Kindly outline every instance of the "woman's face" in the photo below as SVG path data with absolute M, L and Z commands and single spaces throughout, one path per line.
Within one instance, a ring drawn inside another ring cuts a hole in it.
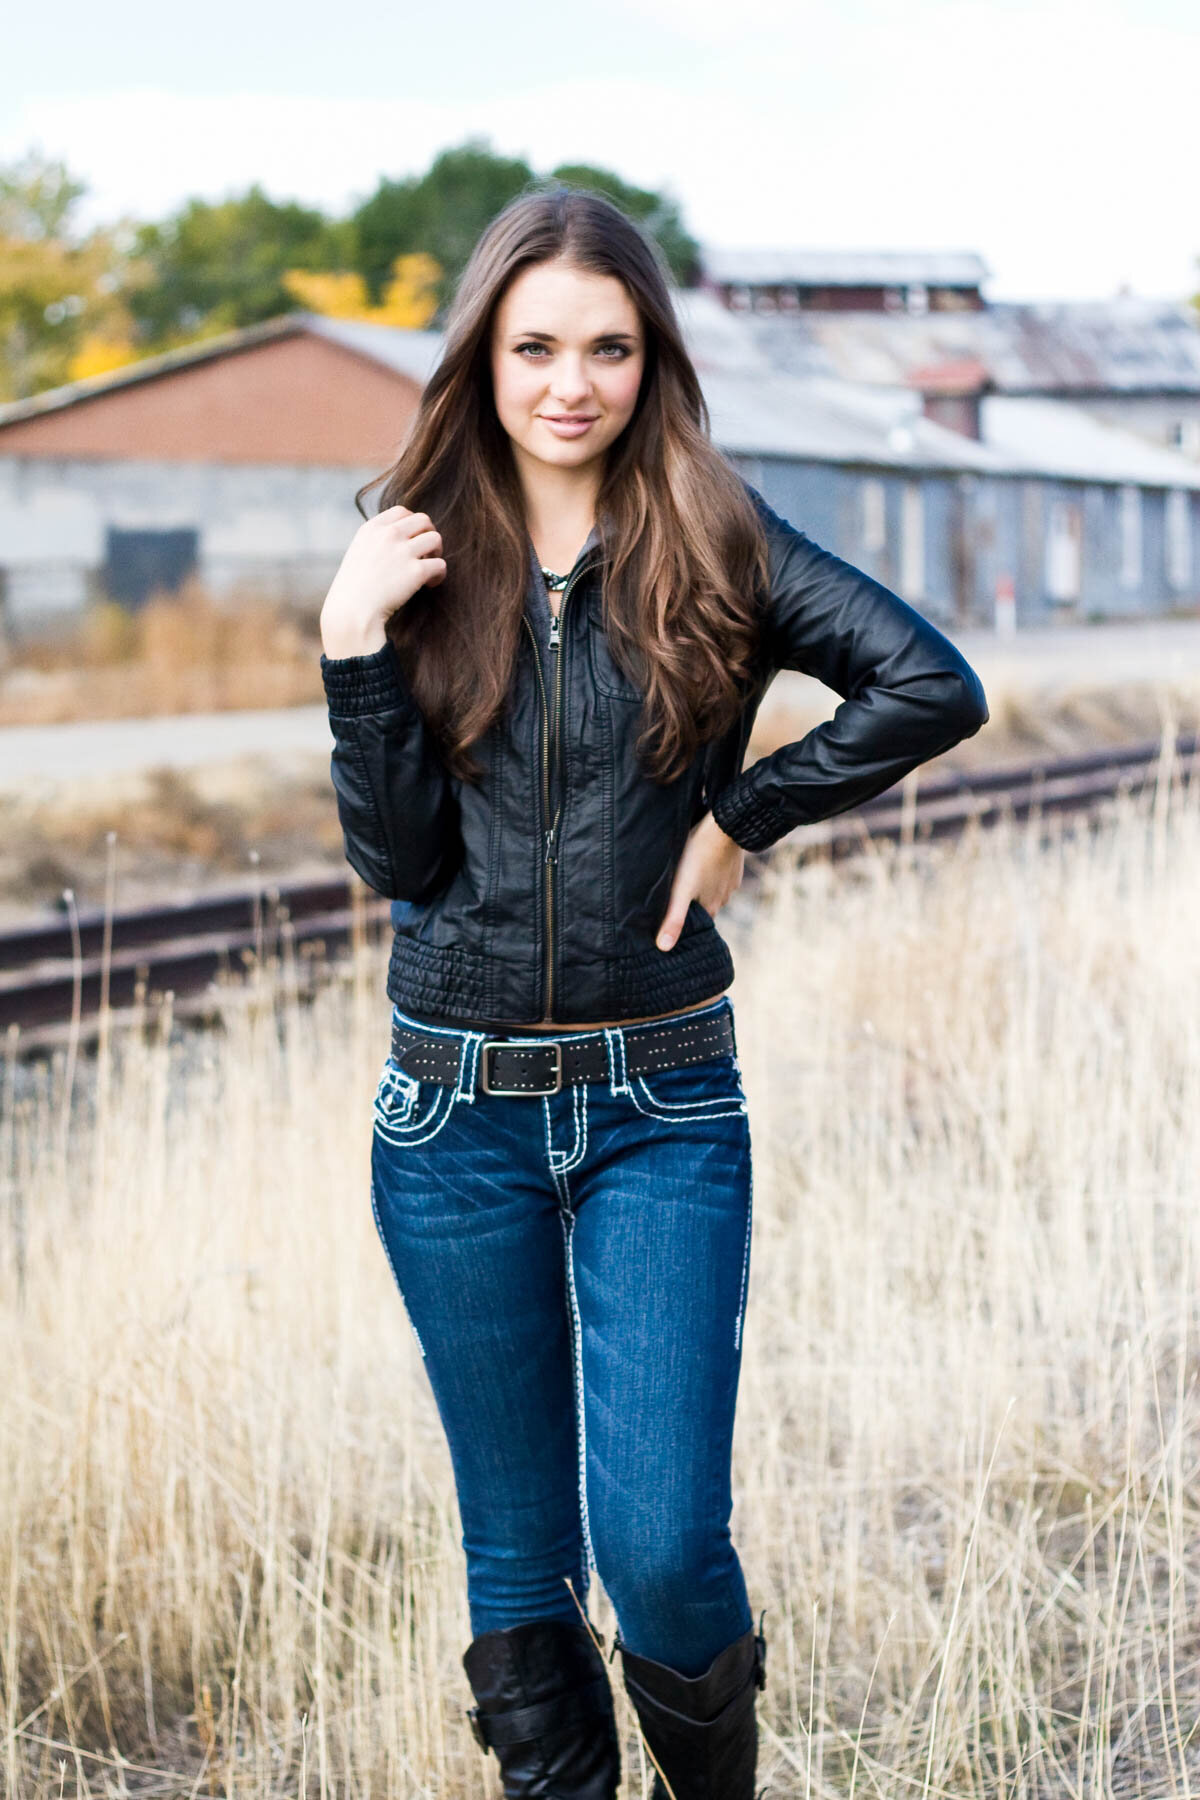
M 518 461 L 576 469 L 599 462 L 633 415 L 644 367 L 645 347 L 640 315 L 623 283 L 616 277 L 583 272 L 559 260 L 525 268 L 511 282 L 495 311 L 491 345 L 491 362 L 496 411 Z M 588 421 L 585 425 L 555 423 L 569 414 Z

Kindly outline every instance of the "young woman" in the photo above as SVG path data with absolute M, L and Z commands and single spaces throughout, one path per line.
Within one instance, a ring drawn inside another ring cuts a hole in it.
M 679 1800 L 754 1800 L 757 1698 L 766 1658 L 730 1533 L 731 1449 L 749 1269 L 752 1155 L 728 989 L 734 966 L 714 919 L 741 881 L 745 854 L 875 794 L 987 721 L 981 683 L 950 641 L 888 589 L 814 544 L 745 484 L 711 442 L 707 410 L 673 311 L 668 275 L 653 242 L 602 195 L 556 187 L 521 194 L 490 223 L 464 272 L 414 426 L 329 590 L 321 618 L 337 802 L 350 865 L 392 905 L 392 1045 L 375 1094 L 371 1205 L 447 1434 L 461 1515 L 472 1640 L 464 1655 L 477 1741 L 498 1756 L 506 1796 L 601 1800 L 616 1793 L 621 1770 L 606 1661 L 585 1612 L 591 1572 L 614 1604 L 623 1678 L 656 1770 L 654 1796 Z M 832 719 L 742 771 L 753 715 L 777 668 L 806 669 L 844 697 Z

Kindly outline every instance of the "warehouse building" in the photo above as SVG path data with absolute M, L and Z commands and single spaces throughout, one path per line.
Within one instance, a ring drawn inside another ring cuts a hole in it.
M 1192 611 L 1200 604 L 1200 462 L 1059 397 L 998 391 L 978 358 L 926 343 L 927 361 L 891 371 L 894 380 L 865 379 L 785 353 L 792 319 L 739 310 L 710 288 L 678 293 L 677 306 L 708 404 L 714 441 L 779 510 L 819 542 L 868 570 L 943 625 L 999 625 Z M 393 462 L 440 349 L 441 335 L 298 313 L 0 408 L 0 601 L 10 637 L 55 628 L 103 593 L 133 607 L 192 573 L 218 594 L 265 593 L 301 607 L 318 607 L 358 522 L 354 492 Z M 938 317 L 978 317 L 959 290 L 961 309 Z

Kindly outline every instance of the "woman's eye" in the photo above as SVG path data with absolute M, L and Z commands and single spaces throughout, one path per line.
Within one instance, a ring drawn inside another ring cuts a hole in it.
M 610 360 L 623 360 L 629 353 L 626 346 L 614 343 L 598 347 L 602 350 L 614 350 L 618 355 Z M 545 349 L 546 347 L 538 343 L 530 342 L 517 346 L 517 354 L 523 354 L 528 351 Z M 531 360 L 541 360 L 541 357 L 535 357 Z

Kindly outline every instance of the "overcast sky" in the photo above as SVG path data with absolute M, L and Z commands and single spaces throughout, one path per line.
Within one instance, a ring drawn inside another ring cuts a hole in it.
M 0 70 L 0 160 L 40 147 L 88 183 L 87 221 L 158 216 L 190 194 L 216 198 L 259 181 L 270 194 L 341 209 L 372 191 L 379 177 L 420 173 L 440 149 L 483 134 L 499 153 L 523 155 L 538 174 L 567 159 L 608 165 L 630 182 L 672 192 L 693 235 L 711 246 L 971 249 L 992 269 L 985 291 L 994 299 L 1109 297 L 1122 283 L 1147 296 L 1181 298 L 1200 288 L 1200 207 L 1196 195 L 1200 14 L 1196 0 L 769 0 L 612 0 L 603 8 L 477 0 L 420 8 L 210 1 L 200 10 L 121 0 L 104 7 L 62 0 L 53 7 L 23 4 L 6 18 Z

